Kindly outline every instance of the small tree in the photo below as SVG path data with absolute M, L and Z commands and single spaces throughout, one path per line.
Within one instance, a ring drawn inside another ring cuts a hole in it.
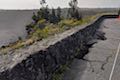
M 54 7 L 53 9 L 52 7 L 52 15 L 55 16 L 56 16 L 55 11 Z
M 41 19 L 42 19 L 42 10 L 41 7 L 37 13 L 38 18 Z
M 33 14 L 32 18 L 35 23 L 37 23 L 39 19 L 37 15 L 36 15 L 34 11 Z
M 48 9 L 48 4 L 44 10 L 44 20 L 45 18 L 48 22 L 49 20 L 50 13 Z
M 55 23 L 53 24 L 57 23 L 57 17 L 55 11 L 54 7 L 53 9 L 52 7 L 52 12 L 50 16 L 50 19 L 49 19 L 51 23 Z
M 82 19 L 82 15 L 80 14 L 78 10 L 76 10 L 74 14 L 74 18 L 78 19 L 76 20 L 81 20 Z
M 79 12 L 78 8 L 77 4 L 78 6 L 78 1 L 76 0 L 71 0 L 69 3 L 70 9 L 68 11 L 68 17 L 70 14 L 70 17 L 77 19 L 81 19 L 81 16 Z
M 38 14 L 39 18 L 46 19 L 48 22 L 49 18 L 49 13 L 48 6 L 46 2 L 46 0 L 40 0 L 40 5 L 42 6 L 38 12 Z
M 59 22 L 61 19 L 61 12 L 62 12 L 60 7 L 58 7 L 57 10 L 57 16 Z
M 69 6 L 75 10 L 77 9 L 78 1 L 76 0 L 72 0 L 69 2 Z
M 40 0 L 40 5 L 41 3 L 42 9 L 46 4 L 46 0 Z

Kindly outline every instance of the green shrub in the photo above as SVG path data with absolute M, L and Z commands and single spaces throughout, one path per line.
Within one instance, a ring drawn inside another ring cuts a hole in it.
M 46 20 L 45 19 L 41 19 L 36 23 L 38 24 L 42 24 L 46 22 Z

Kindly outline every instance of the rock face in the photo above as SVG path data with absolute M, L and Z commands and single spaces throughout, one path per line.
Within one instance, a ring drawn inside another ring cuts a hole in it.
M 62 40 L 58 42 L 53 45 L 51 45 L 47 48 L 43 50 L 41 50 L 30 55 L 25 59 L 24 59 L 20 62 L 19 62 L 13 67 L 3 71 L 0 73 L 0 80 L 52 80 L 52 76 L 55 71 L 60 68 L 61 65 L 65 65 L 68 61 L 74 59 L 75 57 L 79 58 L 83 58 L 83 56 L 87 54 L 89 50 L 89 49 L 93 44 L 97 42 L 98 39 L 104 40 L 105 39 L 104 34 L 99 26 L 102 21 L 107 18 L 114 18 L 118 16 L 109 15 L 105 15 L 107 16 L 103 16 L 98 19 L 93 23 L 89 25 L 83 29 L 81 29 L 73 34 L 69 36 L 66 37 L 68 38 L 62 39 Z

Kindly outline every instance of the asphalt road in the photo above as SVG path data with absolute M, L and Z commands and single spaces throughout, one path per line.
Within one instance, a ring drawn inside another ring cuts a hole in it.
M 107 38 L 107 40 L 103 41 L 98 41 L 98 43 L 92 46 L 94 47 L 90 48 L 90 52 L 84 57 L 86 60 L 83 60 L 75 59 L 70 67 L 70 69 L 66 71 L 64 76 L 64 80 L 109 80 L 109 79 L 113 65 L 115 58 L 116 53 L 118 48 L 118 46 L 120 42 L 120 20 L 118 19 L 108 19 L 104 20 L 100 26 L 104 28 L 101 29 L 106 33 L 105 35 Z M 113 72 L 112 79 L 110 80 L 120 80 L 120 51 L 119 53 L 115 67 L 114 71 Z

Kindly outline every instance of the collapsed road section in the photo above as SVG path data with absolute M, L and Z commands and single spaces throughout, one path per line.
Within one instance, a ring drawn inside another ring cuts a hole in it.
M 0 58 L 0 80 L 52 80 L 53 77 L 55 72 L 62 66 L 66 64 L 70 61 L 76 59 L 74 58 L 84 59 L 84 56 L 89 52 L 89 48 L 92 47 L 93 44 L 97 43 L 98 40 L 106 40 L 105 34 L 101 29 L 103 28 L 100 26 L 104 19 L 113 18 L 115 18 L 119 16 L 117 15 L 104 15 L 95 20 L 94 22 L 85 27 L 86 26 L 79 26 L 75 28 L 65 32 L 59 35 L 57 35 L 48 39 L 34 44 L 29 47 L 22 49 L 10 52 L 8 54 L 2 55 L 1 53 Z M 68 78 L 67 80 L 69 80 Z
M 100 40 L 89 49 L 89 53 L 85 55 L 83 59 L 75 59 L 72 64 L 69 70 L 67 71 L 66 72 L 65 77 L 64 75 L 64 80 L 119 80 L 120 72 L 120 54 L 119 50 L 120 50 L 119 46 L 120 40 L 120 20 L 116 18 L 116 19 L 114 18 L 112 19 L 106 19 L 102 22 L 100 26 L 101 26 L 103 32 L 105 32 L 105 36 L 107 39 L 103 41 Z

